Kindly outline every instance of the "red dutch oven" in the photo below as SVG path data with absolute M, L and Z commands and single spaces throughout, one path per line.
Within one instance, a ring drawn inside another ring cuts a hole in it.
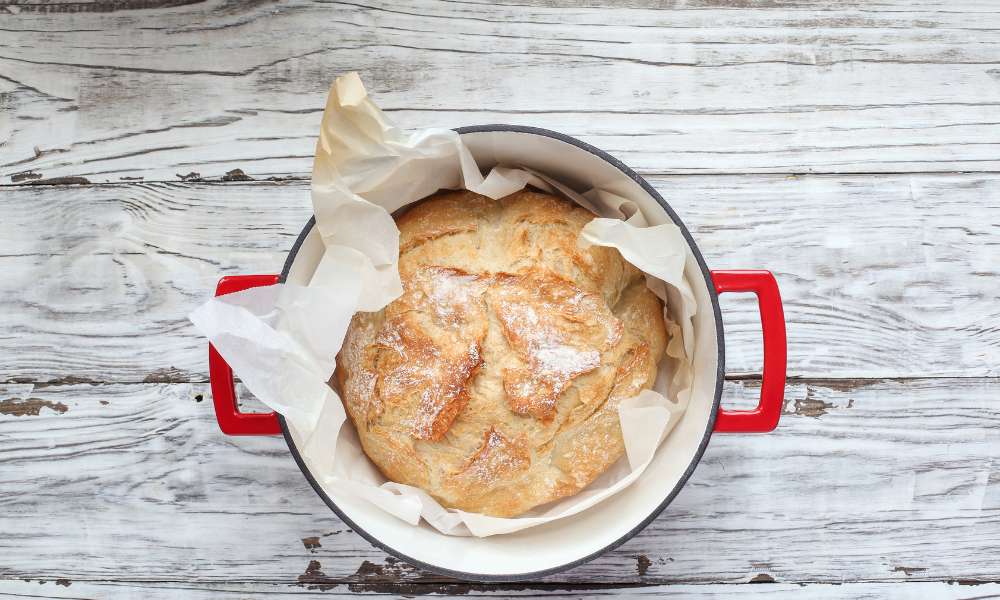
M 238 411 L 231 369 L 210 344 L 209 353 L 211 387 L 219 426 L 227 435 L 283 435 L 293 458 L 319 496 L 352 530 L 386 552 L 419 567 L 448 576 L 481 581 L 508 581 L 533 579 L 579 565 L 622 544 L 646 526 L 668 506 L 694 471 L 713 433 L 766 433 L 777 427 L 783 402 L 786 368 L 786 337 L 782 306 L 777 284 L 771 272 L 759 270 L 710 271 L 690 234 L 672 208 L 642 177 L 603 151 L 571 137 L 543 129 L 504 125 L 489 125 L 456 129 L 480 166 L 486 170 L 496 165 L 524 166 L 546 174 L 576 189 L 601 188 L 633 201 L 651 225 L 672 222 L 681 228 L 693 256 L 685 270 L 699 305 L 694 321 L 694 387 L 689 407 L 638 481 L 618 494 L 576 515 L 515 533 L 484 538 L 446 536 L 426 525 L 412 526 L 362 500 L 321 483 L 312 474 L 310 459 L 301 453 L 303 437 L 279 414 L 246 414 Z M 751 292 L 757 296 L 763 332 L 764 360 L 760 400 L 753 410 L 725 410 L 720 407 L 725 371 L 725 341 L 718 296 L 727 292 Z M 310 218 L 292 248 L 280 275 L 225 276 L 217 285 L 216 296 L 284 281 L 307 284 L 323 252 L 321 237 Z

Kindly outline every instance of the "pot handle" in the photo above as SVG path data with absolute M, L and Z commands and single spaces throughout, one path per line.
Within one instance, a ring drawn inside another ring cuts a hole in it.
M 728 292 L 752 292 L 757 296 L 763 334 L 764 360 L 760 399 L 757 408 L 750 410 L 718 410 L 714 431 L 719 432 L 750 433 L 761 433 L 773 431 L 778 423 L 783 405 L 786 374 L 786 356 L 787 352 L 785 323 L 780 295 L 776 280 L 771 272 L 763 270 L 728 270 L 711 272 L 715 290 L 720 294 Z
M 280 434 L 281 430 L 276 413 L 241 413 L 238 408 L 232 369 L 210 342 L 209 347 L 209 364 L 210 382 L 217 421 L 222 432 L 228 435 L 273 435 Z M 243 275 L 222 277 L 218 283 L 214 296 L 220 296 L 252 288 L 274 285 L 279 281 L 279 275 Z

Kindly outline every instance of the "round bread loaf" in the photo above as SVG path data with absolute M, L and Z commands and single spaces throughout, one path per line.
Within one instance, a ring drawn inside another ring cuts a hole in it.
M 618 418 L 618 403 L 652 386 L 667 341 L 660 300 L 647 289 L 644 276 L 613 248 L 578 248 L 579 231 L 595 216 L 572 202 L 527 189 L 496 201 L 467 191 L 441 192 L 408 207 L 396 220 L 400 233 L 399 269 L 405 293 L 380 312 L 355 314 L 339 356 L 335 381 L 366 453 L 389 480 L 423 488 L 445 506 L 494 516 L 513 517 L 541 504 L 577 493 L 625 453 Z

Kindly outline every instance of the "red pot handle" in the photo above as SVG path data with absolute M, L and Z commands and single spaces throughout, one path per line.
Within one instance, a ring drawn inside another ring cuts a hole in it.
M 241 413 L 238 409 L 232 369 L 210 342 L 209 347 L 209 365 L 210 381 L 217 421 L 222 432 L 228 435 L 273 435 L 282 433 L 276 413 Z M 279 275 L 245 275 L 224 277 L 218 281 L 215 296 L 220 296 L 251 288 L 275 285 L 279 279 Z
M 727 292 L 753 292 L 757 296 L 763 334 L 764 360 L 760 399 L 757 408 L 750 410 L 729 410 L 719 409 L 714 431 L 743 433 L 770 432 L 777 427 L 783 404 L 786 375 L 786 333 L 782 304 L 776 280 L 770 271 L 758 270 L 711 271 L 715 290 L 720 294 Z

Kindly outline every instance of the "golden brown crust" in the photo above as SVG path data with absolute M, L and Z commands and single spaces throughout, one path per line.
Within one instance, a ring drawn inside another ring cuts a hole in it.
M 511 440 L 494 426 L 483 434 L 482 443 L 477 451 L 458 469 L 446 476 L 443 486 L 454 495 L 464 499 L 463 505 L 472 506 L 476 500 L 494 492 L 496 487 L 512 480 L 528 471 L 531 465 L 530 450 L 524 435 Z
M 468 192 L 441 192 L 410 207 L 399 218 L 403 295 L 379 313 L 358 313 L 350 324 L 334 378 L 367 454 L 389 479 L 424 488 L 446 506 L 498 516 L 515 516 L 541 504 L 579 492 L 625 453 L 617 416 L 618 403 L 651 386 L 667 341 L 660 301 L 646 288 L 643 275 L 611 248 L 577 246 L 578 233 L 594 215 L 566 200 L 527 189 L 497 201 Z
M 497 276 L 491 290 L 490 303 L 498 317 L 508 344 L 520 360 L 520 364 L 503 372 L 504 388 L 512 411 L 518 414 L 528 414 L 547 421 L 554 417 L 557 399 L 575 378 L 598 368 L 601 363 L 601 353 L 616 344 L 622 335 L 622 324 L 610 311 L 599 296 L 584 291 L 561 279 L 536 270 L 517 275 L 503 274 Z
M 483 278 L 450 268 L 423 267 L 404 280 L 404 294 L 385 310 L 385 321 L 365 351 L 361 373 L 366 387 L 371 374 L 377 375 L 369 393 L 366 421 L 372 424 L 389 405 L 398 412 L 415 439 L 439 441 L 469 400 L 469 383 L 482 363 L 480 347 L 486 330 L 485 305 L 482 299 L 487 283 Z
M 400 253 L 404 254 L 424 243 L 447 236 L 467 232 L 477 231 L 482 212 L 489 208 L 489 199 L 470 192 L 456 192 L 440 198 L 439 202 L 432 205 L 425 202 L 413 204 L 396 220 L 400 231 Z

